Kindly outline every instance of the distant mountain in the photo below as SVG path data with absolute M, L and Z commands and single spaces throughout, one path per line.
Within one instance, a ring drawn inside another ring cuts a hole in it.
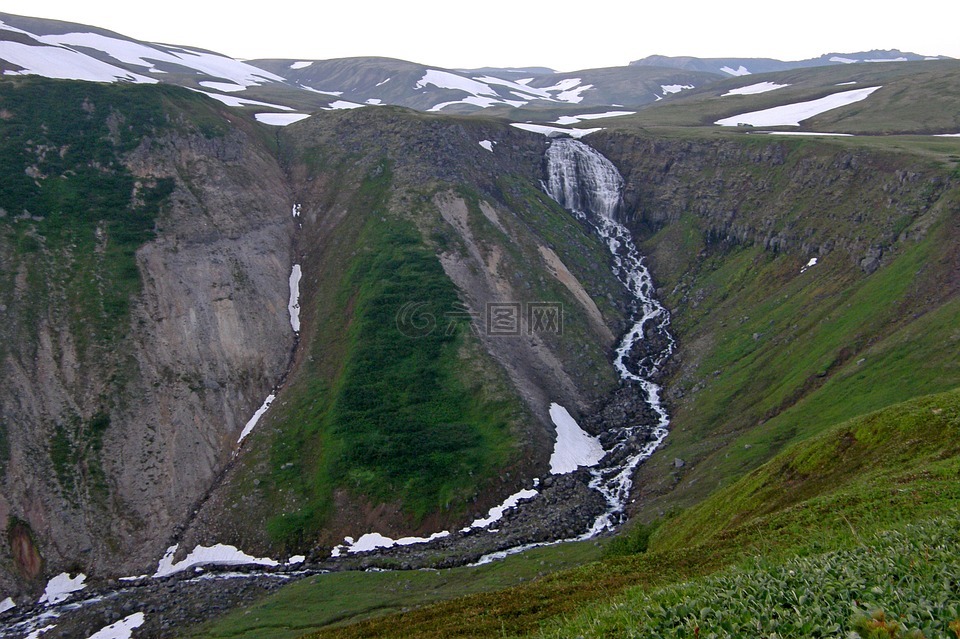
M 894 62 L 950 59 L 943 56 L 925 56 L 913 53 L 899 51 L 900 50 L 877 50 L 855 53 L 828 53 L 816 58 L 796 61 L 785 61 L 769 58 L 704 58 L 681 56 L 671 56 L 653 55 L 630 63 L 631 66 L 642 66 L 665 67 L 737 76 L 759 73 L 781 71 L 799 68 L 870 62 Z
M 492 107 L 566 107 L 574 105 L 582 107 L 639 106 L 651 103 L 673 92 L 703 86 L 722 78 L 712 73 L 660 68 L 616 67 L 557 73 L 548 69 L 481 69 L 470 71 L 456 71 L 388 58 L 359 57 L 316 61 L 276 60 L 254 60 L 249 62 L 304 89 L 336 95 L 340 100 L 359 106 L 365 104 L 392 104 L 433 112 L 470 112 Z
M 114 32 L 85 25 L 0 13 L 0 71 L 5 75 L 37 75 L 50 78 L 108 82 L 171 83 L 199 91 L 230 106 L 282 111 L 312 111 L 388 104 L 435 112 L 469 113 L 493 107 L 514 108 L 533 106 L 540 108 L 642 106 L 679 91 L 702 86 L 717 80 L 716 74 L 666 68 L 616 67 L 560 74 L 543 67 L 452 70 L 384 57 L 361 57 L 326 60 L 295 60 L 273 59 L 240 61 L 208 50 L 139 41 Z

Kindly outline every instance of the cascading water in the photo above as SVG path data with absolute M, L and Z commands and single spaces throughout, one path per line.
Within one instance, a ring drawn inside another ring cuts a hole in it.
M 652 278 L 627 228 L 617 221 L 616 216 L 622 201 L 623 179 L 613 164 L 599 152 L 579 141 L 571 139 L 557 139 L 552 142 L 547 152 L 547 178 L 544 189 L 555 201 L 594 228 L 611 251 L 614 274 L 631 294 L 635 304 L 631 326 L 616 349 L 614 364 L 623 381 L 639 386 L 651 411 L 656 417 L 655 423 L 617 426 L 609 435 L 606 457 L 594 471 L 591 487 L 601 492 L 609 504 L 608 512 L 598 519 L 589 535 L 620 523 L 632 484 L 633 473 L 637 465 L 651 455 L 667 436 L 669 419 L 660 399 L 660 386 L 651 381 L 673 349 L 673 341 L 668 331 L 669 313 L 655 298 Z M 646 340 L 663 346 L 651 354 L 647 347 L 642 354 L 636 353 Z

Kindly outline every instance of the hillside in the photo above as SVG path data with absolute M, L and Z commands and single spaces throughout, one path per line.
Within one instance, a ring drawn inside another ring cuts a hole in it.
M 957 396 L 960 378 L 960 62 L 891 52 L 829 55 L 802 62 L 649 58 L 629 66 L 558 73 L 542 68 L 454 70 L 389 58 L 235 60 L 201 48 L 144 42 L 94 27 L 0 13 L 0 379 L 0 621 L 0 637 L 88 637 L 111 624 L 136 625 L 132 636 L 512 636 L 697 635 L 701 626 L 733 637 L 754 628 L 801 637 L 849 631 L 852 611 L 877 607 L 933 638 L 960 620 L 927 558 L 950 563 L 956 506 Z M 720 615 L 729 588 L 757 594 Z M 812 600 L 795 594 L 815 582 L 833 584 Z M 871 574 L 892 563 L 896 579 Z

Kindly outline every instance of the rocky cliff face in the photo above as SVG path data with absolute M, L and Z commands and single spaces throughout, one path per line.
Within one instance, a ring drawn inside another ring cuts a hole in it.
M 631 224 L 637 232 L 647 236 L 669 224 L 679 222 L 684 215 L 696 218 L 711 242 L 760 246 L 773 251 L 787 251 L 812 256 L 822 256 L 839 249 L 856 264 L 871 272 L 879 266 L 884 251 L 909 235 L 903 233 L 943 195 L 950 185 L 942 169 L 906 156 L 818 143 L 769 140 L 680 140 L 600 132 L 590 141 L 620 168 L 627 183 L 624 209 L 631 212 Z M 910 232 L 922 234 L 922 227 Z
M 3 384 L 0 388 L 0 514 L 9 542 L 0 546 L 0 593 L 39 588 L 45 578 L 67 569 L 109 576 L 148 571 L 169 544 L 234 543 L 253 553 L 326 550 L 347 535 L 429 533 L 466 522 L 545 471 L 554 434 L 546 408 L 556 400 L 595 432 L 624 415 L 621 403 L 591 418 L 616 389 L 611 347 L 626 328 L 627 299 L 599 239 L 542 191 L 545 138 L 492 121 L 434 116 L 389 107 L 323 114 L 276 131 L 176 89 L 70 87 L 61 100 L 68 117 L 91 123 L 82 135 L 61 139 L 52 123 L 20 121 L 27 103 L 2 94 L 4 119 L 28 131 L 3 167 L 25 195 L 0 205 L 0 351 Z M 956 206 L 949 177 L 913 160 L 828 145 L 763 140 L 721 141 L 660 139 L 620 132 L 591 135 L 588 141 L 615 163 L 626 180 L 625 221 L 645 243 L 654 276 L 677 320 L 681 346 L 667 391 L 682 431 L 667 439 L 685 462 L 670 471 L 660 456 L 642 470 L 647 492 L 698 486 L 697 468 L 711 468 L 710 485 L 733 472 L 717 461 L 736 437 L 785 413 L 908 322 L 905 308 L 935 309 L 956 292 L 955 233 L 942 221 Z M 886 269 L 931 238 L 943 241 L 915 263 L 938 263 L 861 328 L 845 303 L 873 273 L 896 284 L 899 272 Z M 522 313 L 516 335 L 492 335 L 487 305 L 551 302 L 563 307 L 563 332 L 533 331 Z M 439 300 L 429 333 L 403 333 L 404 305 Z M 62 190 L 78 173 L 112 182 L 110 194 L 88 193 L 90 205 Z M 294 332 L 288 310 L 292 266 L 300 266 L 300 331 Z M 247 420 L 278 385 L 276 401 L 241 447 L 236 443 Z M 853 328 L 824 340 L 824 301 Z M 814 256 L 825 263 L 818 285 L 796 282 L 800 266 Z M 766 378 L 783 361 L 791 362 L 783 389 Z M 742 465 L 754 464 L 791 437 L 778 432 L 776 441 Z M 814 344 L 827 344 L 807 361 L 792 361 Z M 778 314 L 789 297 L 803 304 Z M 124 224 L 144 218 L 135 234 Z M 150 119 L 136 109 L 153 104 Z
M 53 210 L 36 210 L 16 221 L 3 242 L 4 272 L 13 274 L 13 285 L 4 289 L 5 326 L 0 401 L 4 455 L 0 513 L 11 543 L 0 550 L 0 585 L 12 592 L 15 583 L 35 585 L 62 570 L 105 571 L 117 575 L 144 568 L 161 554 L 170 530 L 186 517 L 230 459 L 242 425 L 285 370 L 294 341 L 286 310 L 292 230 L 291 200 L 282 171 L 253 127 L 240 126 L 223 135 L 204 136 L 178 104 L 167 105 L 166 115 L 178 125 L 153 129 L 133 150 L 117 152 L 115 172 L 132 176 L 134 191 L 125 195 L 131 216 L 144 186 L 166 179 L 171 187 L 156 219 L 156 233 L 134 253 L 141 283 L 124 314 L 90 310 L 75 298 L 90 291 L 70 278 L 70 264 L 82 263 L 85 240 L 80 231 L 72 243 L 60 244 L 42 231 Z M 122 118 L 126 105 L 85 86 L 63 108 L 112 109 Z M 106 254 L 116 237 L 105 224 L 96 224 L 96 251 Z M 40 238 L 37 250 L 26 254 L 14 243 L 18 233 Z M 113 285 L 108 265 L 89 275 L 104 288 Z
M 134 207 L 152 185 L 166 185 L 152 229 L 131 254 L 136 273 L 124 311 L 109 316 L 73 302 L 89 292 L 56 268 L 80 249 L 44 239 L 43 210 L 16 222 L 0 251 L 9 280 L 0 294 L 11 323 L 5 328 L 4 387 L 0 392 L 5 454 L 0 519 L 8 524 L 9 542 L 0 552 L 0 587 L 9 592 L 40 587 L 46 578 L 63 570 L 82 570 L 96 577 L 148 571 L 170 543 L 232 543 L 279 552 L 376 530 L 393 534 L 457 524 L 501 500 L 546 465 L 553 436 L 547 410 L 551 401 L 564 401 L 575 414 L 587 413 L 616 383 L 607 362 L 624 311 L 621 288 L 607 268 L 604 248 L 539 189 L 544 138 L 499 124 L 427 116 L 390 108 L 331 114 L 280 131 L 263 127 L 201 100 L 165 89 L 162 116 L 124 146 L 110 145 L 116 173 L 131 180 L 118 208 Z M 439 275 L 438 288 L 458 302 L 434 311 L 441 322 L 456 321 L 464 336 L 437 352 L 438 397 L 459 387 L 470 400 L 445 446 L 465 446 L 464 461 L 448 467 L 454 499 L 428 487 L 404 500 L 371 493 L 379 484 L 350 483 L 365 458 L 331 457 L 328 438 L 337 436 L 317 404 L 344 411 L 352 399 L 337 394 L 339 386 L 369 383 L 349 374 L 366 344 L 397 328 L 394 315 L 375 320 L 394 299 L 380 288 L 399 285 L 412 303 L 437 293 L 426 285 Z M 496 338 L 485 332 L 487 303 L 527 304 L 532 301 L 564 305 L 565 333 L 530 332 L 523 314 L 520 335 Z M 124 133 L 126 102 L 79 87 L 68 108 L 118 112 L 84 135 L 102 141 Z M 275 406 L 241 448 L 237 437 L 263 399 L 283 381 Z M 291 266 L 302 266 L 300 335 L 292 329 L 288 308 Z M 391 251 L 421 274 L 404 280 L 404 267 L 384 270 L 370 258 Z M 109 248 L 111 228 L 94 220 L 90 234 Z M 18 247 L 30 236 L 42 237 L 35 255 L 27 256 Z M 423 490 L 447 501 L 411 507 Z M 108 273 L 93 272 L 93 281 L 109 283 Z M 297 518 L 317 504 L 316 519 Z M 472 418 L 476 434 L 462 434 Z M 40 162 L 32 173 L 51 172 Z

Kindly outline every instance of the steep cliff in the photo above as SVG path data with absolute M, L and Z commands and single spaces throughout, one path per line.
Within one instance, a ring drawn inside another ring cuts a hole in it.
M 0 390 L 0 438 L 3 454 L 0 514 L 10 541 L 0 552 L 3 586 L 13 589 L 12 579 L 34 583 L 67 568 L 121 573 L 144 566 L 162 552 L 167 530 L 184 519 L 231 457 L 233 443 L 248 416 L 286 368 L 294 338 L 285 314 L 292 231 L 286 182 L 260 131 L 203 100 L 179 90 L 111 87 L 91 83 L 2 82 L 5 186 L 0 247 L 4 267 L 0 295 L 5 320 L 0 332 L 4 384 Z
M 665 447 L 642 469 L 637 481 L 643 496 L 637 506 L 645 520 L 697 501 L 770 458 L 782 448 L 838 422 L 927 393 L 948 390 L 960 385 L 960 348 L 956 328 L 960 320 L 958 244 L 960 240 L 960 193 L 954 167 L 922 151 L 885 152 L 858 141 L 772 140 L 768 138 L 698 139 L 602 132 L 588 139 L 619 166 L 627 181 L 627 213 L 649 261 L 664 303 L 670 308 L 679 345 L 666 381 L 673 429 Z

